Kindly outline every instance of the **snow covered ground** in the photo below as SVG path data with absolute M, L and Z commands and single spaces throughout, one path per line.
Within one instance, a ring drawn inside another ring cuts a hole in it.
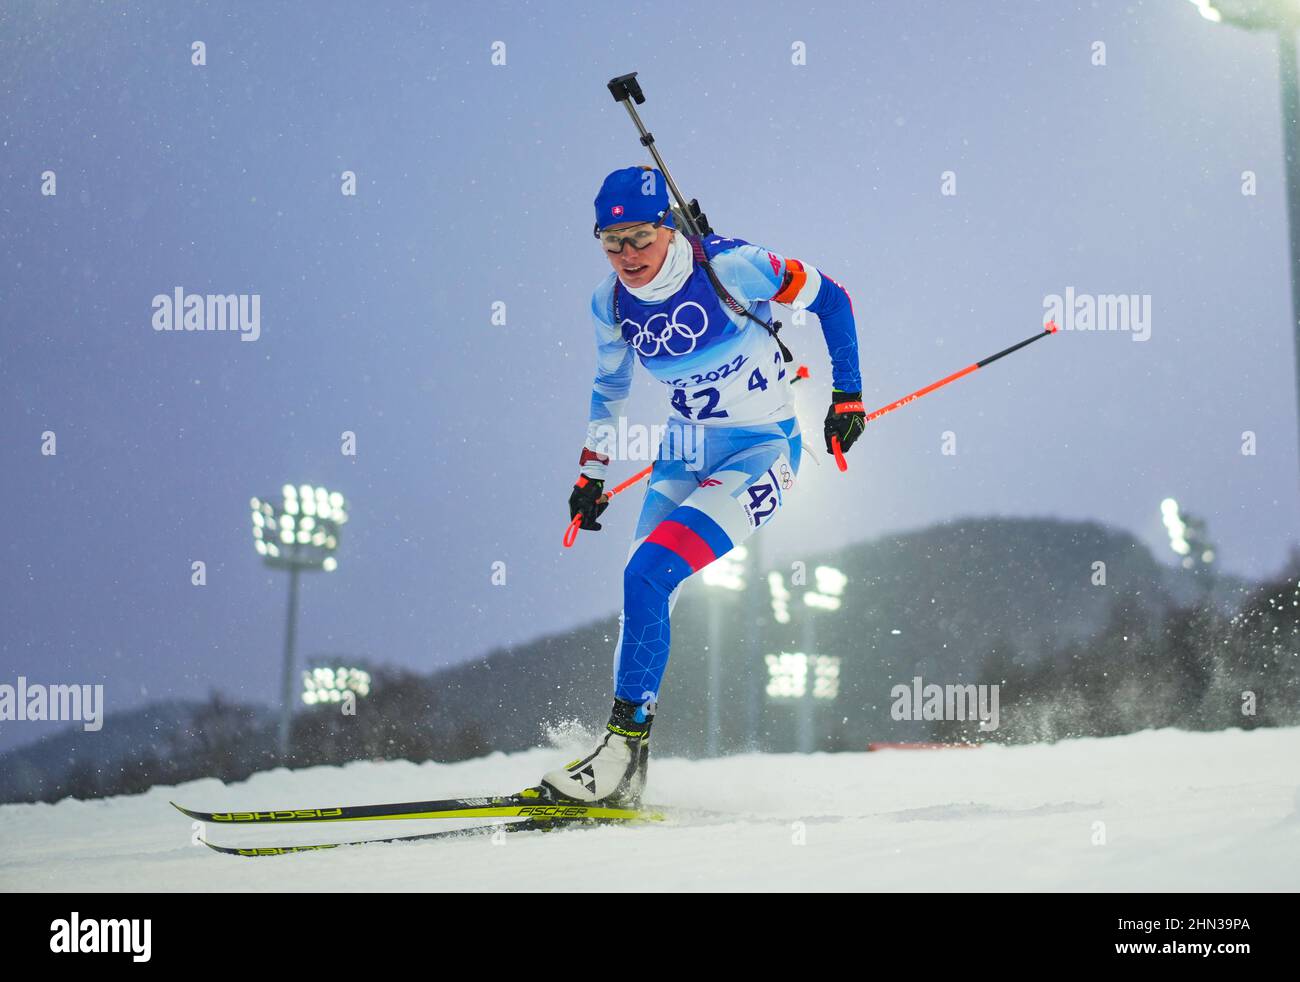
M 1072 740 L 1049 746 L 819 755 L 750 755 L 703 761 L 652 759 L 648 799 L 656 804 L 727 812 L 727 816 L 663 825 L 594 828 L 570 832 L 385 845 L 257 859 L 221 856 L 191 842 L 191 823 L 168 805 L 169 798 L 197 809 L 285 807 L 397 801 L 513 791 L 532 783 L 557 761 L 557 750 L 538 750 L 450 764 L 371 763 L 263 773 L 230 788 L 212 779 L 114 799 L 0 806 L 0 890 L 71 891 L 603 890 L 633 878 L 641 890 L 1155 890 L 1159 891 L 1296 890 L 1300 882 L 1300 728 L 1210 733 L 1151 731 L 1117 738 Z M 450 827 L 429 821 L 210 830 L 213 840 L 229 846 L 337 841 Z

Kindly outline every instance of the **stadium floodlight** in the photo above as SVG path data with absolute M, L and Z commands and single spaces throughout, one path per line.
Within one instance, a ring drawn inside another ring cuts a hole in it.
M 843 591 L 848 581 L 848 577 L 836 568 L 824 566 L 817 566 L 814 571 L 814 576 L 818 589 L 806 591 L 803 596 L 805 605 L 834 612 L 840 608 Z
M 1192 549 L 1186 539 L 1187 527 L 1180 514 L 1178 504 L 1174 498 L 1166 498 L 1161 503 L 1162 521 L 1167 531 L 1170 541 L 1170 547 L 1176 553 L 1186 558 Z
M 305 705 L 313 705 L 342 702 L 346 693 L 352 693 L 359 698 L 370 694 L 371 676 L 367 671 L 359 668 L 321 666 L 302 673 L 303 688 L 302 700 Z
M 1205 521 L 1184 511 L 1174 498 L 1166 498 L 1160 504 L 1162 520 L 1170 540 L 1170 548 L 1181 557 L 1181 567 L 1191 570 L 1208 567 L 1215 561 L 1216 555 L 1214 547 L 1208 539 Z
M 255 550 L 268 567 L 288 570 L 290 576 L 288 606 L 282 671 L 281 706 L 278 740 L 281 759 L 287 758 L 293 703 L 293 670 L 297 615 L 299 573 L 306 571 L 334 572 L 337 568 L 336 552 L 341 529 L 348 519 L 346 501 L 340 493 L 308 484 L 296 486 L 285 483 L 278 498 L 251 498 L 250 505 Z
M 788 624 L 791 620 L 789 609 L 790 592 L 785 586 L 783 576 L 778 571 L 769 571 L 767 579 L 771 600 L 771 605 L 774 619 L 781 624 Z
M 745 583 L 744 576 L 745 564 L 748 554 L 745 546 L 737 546 L 728 553 L 710 563 L 700 574 L 705 585 L 736 591 L 743 590 Z
M 769 654 L 765 656 L 768 672 L 767 695 L 773 699 L 802 699 L 807 690 L 808 659 L 804 653 L 794 652 L 781 652 L 777 654 Z
M 813 694 L 813 699 L 832 700 L 838 698 L 841 660 L 838 656 L 830 656 L 820 655 L 814 657 L 813 662 L 814 675 Z
M 814 699 L 834 700 L 838 695 L 841 660 L 838 656 L 810 655 L 803 652 L 782 652 L 766 656 L 768 675 L 767 695 L 774 700 L 801 700 L 808 696 Z
M 1274 33 L 1277 39 L 1278 70 L 1283 136 L 1283 169 L 1286 177 L 1292 326 L 1297 387 L 1297 412 L 1300 419 L 1300 82 L 1297 75 L 1296 31 L 1300 29 L 1300 2 L 1296 0 L 1190 0 L 1204 19 L 1217 23 L 1224 23 L 1247 30 Z
M 1202 17 L 1215 23 L 1225 23 L 1251 30 L 1295 30 L 1300 28 L 1300 5 L 1294 0 L 1190 0 Z
M 341 494 L 308 485 L 297 487 L 286 483 L 279 499 L 253 497 L 250 502 L 255 549 L 268 566 L 293 570 L 323 570 L 329 572 L 337 569 L 336 551 L 341 528 L 348 520 L 346 503 Z

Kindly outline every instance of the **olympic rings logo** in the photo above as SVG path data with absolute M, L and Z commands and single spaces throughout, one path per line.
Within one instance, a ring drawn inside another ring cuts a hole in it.
M 629 341 L 642 357 L 651 358 L 663 352 L 673 356 L 682 356 L 695 350 L 697 340 L 705 334 L 709 325 L 707 314 L 700 303 L 688 300 L 683 302 L 673 311 L 671 321 L 666 313 L 653 314 L 644 325 L 627 318 L 622 321 L 620 328 L 630 325 L 637 330 Z M 696 327 L 679 319 L 686 307 L 693 307 L 699 313 L 700 325 Z M 664 322 L 661 328 L 652 327 L 660 318 Z

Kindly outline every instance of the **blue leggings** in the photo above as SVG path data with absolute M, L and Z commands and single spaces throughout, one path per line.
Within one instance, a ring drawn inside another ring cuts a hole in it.
M 729 551 L 774 517 L 795 482 L 801 455 L 801 436 L 795 417 L 781 422 L 747 427 L 706 427 L 670 422 L 653 468 L 624 573 L 624 597 L 620 635 L 614 658 L 614 685 L 617 698 L 640 703 L 654 702 L 670 655 L 670 614 L 682 581 Z

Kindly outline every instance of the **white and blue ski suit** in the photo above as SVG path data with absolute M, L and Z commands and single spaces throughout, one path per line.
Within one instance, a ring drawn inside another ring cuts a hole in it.
M 694 252 L 682 286 L 665 299 L 650 304 L 639 299 L 611 273 L 592 295 L 597 361 L 582 467 L 584 477 L 603 480 L 632 380 L 634 357 L 666 388 L 672 408 L 645 495 L 624 574 L 624 603 L 614 661 L 615 697 L 641 703 L 656 700 L 670 652 L 670 613 L 681 583 L 770 521 L 794 486 L 801 456 L 801 439 L 790 388 L 792 379 L 776 341 L 764 327 L 734 310 L 719 297 L 699 259 L 702 250 L 727 293 L 762 321 L 770 321 L 769 302 L 775 301 L 817 313 L 832 362 L 834 388 L 848 392 L 861 391 L 855 323 L 850 298 L 841 286 L 812 266 L 736 239 L 711 234 L 693 243 Z

